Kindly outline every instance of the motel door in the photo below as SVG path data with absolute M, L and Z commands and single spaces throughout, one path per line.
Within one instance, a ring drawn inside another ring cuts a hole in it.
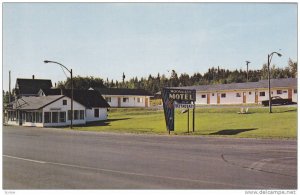
M 118 107 L 121 107 L 121 99 L 122 98 L 118 97 Z
M 258 103 L 258 92 L 256 90 L 255 95 L 255 103 Z
M 145 98 L 145 107 L 148 107 L 148 98 Z
M 243 103 L 246 103 L 246 92 L 243 92 Z
M 220 95 L 221 94 L 217 93 L 217 104 L 220 104 Z
M 288 99 L 292 99 L 292 89 L 288 89 Z
M 210 94 L 207 94 L 207 104 L 210 104 Z

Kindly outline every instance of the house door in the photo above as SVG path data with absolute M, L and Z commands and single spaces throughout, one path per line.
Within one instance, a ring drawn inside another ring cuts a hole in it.
M 255 103 L 258 103 L 258 92 L 255 92 Z
M 210 104 L 210 94 L 207 94 L 207 104 Z
M 243 103 L 246 103 L 246 92 L 243 92 Z
M 148 98 L 145 98 L 145 107 L 148 107 Z
M 288 99 L 292 99 L 292 91 L 293 93 L 292 89 L 288 89 Z
M 118 107 L 121 107 L 121 99 L 122 98 L 118 97 Z
M 220 95 L 221 94 L 217 93 L 217 104 L 220 104 Z

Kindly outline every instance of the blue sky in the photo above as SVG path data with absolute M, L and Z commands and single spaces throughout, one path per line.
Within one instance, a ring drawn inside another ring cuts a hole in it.
M 274 57 L 272 62 L 280 67 L 285 67 L 289 58 L 297 61 L 297 3 L 161 3 L 3 3 L 3 89 L 8 90 L 8 70 L 12 71 L 12 86 L 14 87 L 16 78 L 30 78 L 34 74 L 36 78 L 45 79 L 51 79 L 53 83 L 67 79 L 61 69 L 56 64 L 43 64 L 45 59 L 59 62 L 73 69 L 74 75 L 89 76 L 121 80 L 124 71 L 127 79 L 134 77 L 145 77 L 150 74 L 154 75 L 158 73 L 170 76 L 169 70 L 173 69 L 180 73 L 192 74 L 196 72 L 204 73 L 212 66 L 219 66 L 226 69 L 246 69 L 245 60 L 251 61 L 250 69 L 260 69 L 267 60 L 267 55 L 273 51 L 280 51 L 284 55 L 280 58 Z

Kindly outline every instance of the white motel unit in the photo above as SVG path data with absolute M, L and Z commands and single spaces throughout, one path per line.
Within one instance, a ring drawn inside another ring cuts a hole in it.
M 116 88 L 95 88 L 95 90 L 99 91 L 104 98 L 111 107 L 150 107 L 150 97 L 152 97 L 152 95 L 148 92 L 146 90 L 140 89 L 117 88 Z
M 204 105 L 233 104 L 260 104 L 264 100 L 269 100 L 268 91 L 268 80 L 262 80 L 258 82 L 236 83 L 227 84 L 207 85 L 192 86 L 184 87 L 179 88 L 186 89 L 196 89 L 196 104 L 200 105 Z M 297 104 L 297 78 L 285 78 L 283 79 L 271 79 L 271 96 L 278 96 L 285 99 L 290 99 Z

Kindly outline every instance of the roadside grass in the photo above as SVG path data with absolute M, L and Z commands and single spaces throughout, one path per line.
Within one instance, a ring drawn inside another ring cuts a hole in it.
M 218 136 L 232 137 L 255 138 L 297 138 L 297 107 L 275 107 L 274 105 L 272 114 L 268 114 L 268 108 L 262 107 L 249 107 L 249 114 L 238 114 L 240 107 L 232 108 L 224 108 L 220 107 L 208 108 L 197 108 L 195 112 L 195 132 L 192 132 L 192 112 L 190 109 L 190 122 L 189 124 L 190 130 L 188 134 L 187 130 L 187 113 L 181 114 L 181 109 L 175 110 L 175 131 L 170 134 L 183 135 L 195 135 Z M 117 132 L 142 134 L 168 134 L 166 128 L 163 110 L 139 108 L 114 108 L 109 111 L 109 120 L 102 122 L 97 122 L 91 123 L 86 126 L 79 126 L 75 127 L 76 130 L 89 131 Z

